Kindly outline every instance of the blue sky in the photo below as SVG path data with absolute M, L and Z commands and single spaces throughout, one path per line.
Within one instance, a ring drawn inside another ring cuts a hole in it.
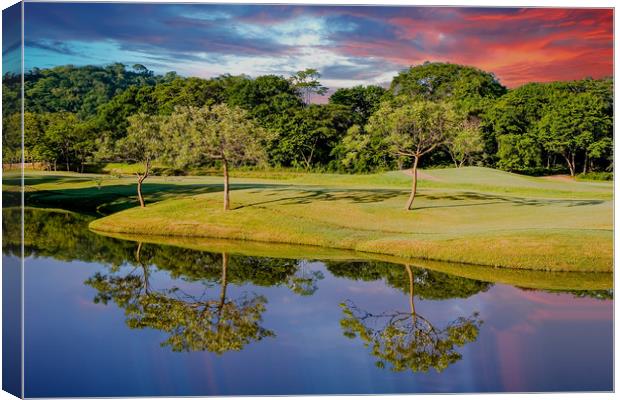
M 401 69 L 426 61 L 447 61 L 472 65 L 495 73 L 505 85 L 514 86 L 533 80 L 542 81 L 611 75 L 613 60 L 613 15 L 610 9 L 560 9 L 389 7 L 181 4 L 71 3 L 26 3 L 25 43 L 26 68 L 73 64 L 141 63 L 159 74 L 174 70 L 182 75 L 208 77 L 225 73 L 255 76 L 265 74 L 289 75 L 295 71 L 311 67 L 320 70 L 324 84 L 333 88 L 358 84 L 386 84 Z

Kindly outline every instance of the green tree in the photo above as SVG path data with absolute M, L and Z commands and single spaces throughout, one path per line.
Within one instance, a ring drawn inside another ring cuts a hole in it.
M 309 171 L 315 164 L 326 165 L 329 161 L 333 149 L 351 124 L 349 108 L 339 105 L 322 105 L 312 104 L 304 108 L 297 109 L 292 116 L 282 119 L 278 131 L 278 135 L 273 142 L 270 151 L 272 162 L 277 165 L 302 167 Z
M 12 168 L 12 164 L 19 164 L 22 160 L 22 138 L 21 115 L 21 75 L 7 73 L 3 75 L 2 84 L 2 158 L 3 164 L 9 164 L 9 168 Z
M 354 173 L 375 171 L 388 169 L 394 167 L 395 158 L 384 138 L 381 131 L 366 132 L 365 127 L 356 124 L 350 127 L 339 143 L 335 147 L 333 153 L 337 156 L 339 161 L 346 170 Z
M 580 152 L 584 152 L 584 157 L 588 157 L 588 149 L 597 150 L 593 144 L 597 142 L 597 138 L 604 138 L 612 125 L 612 118 L 605 113 L 605 104 L 601 98 L 590 93 L 578 93 L 571 96 L 555 96 L 547 107 L 543 116 L 539 121 L 538 128 L 541 141 L 546 150 L 559 154 L 565 159 L 571 175 L 575 177 L 576 169 L 576 155 Z M 585 159 L 583 165 L 588 165 Z
M 406 101 L 401 105 L 395 105 L 391 102 L 385 102 L 371 118 L 365 130 L 372 133 L 382 135 L 390 150 L 395 155 L 413 159 L 411 193 L 406 204 L 406 210 L 410 210 L 417 192 L 417 169 L 420 158 L 432 151 L 439 146 L 445 143 L 450 134 L 454 129 L 456 114 L 450 104 L 442 102 L 422 101 Z
M 144 180 L 148 178 L 151 172 L 152 163 L 163 156 L 169 143 L 170 136 L 163 126 L 164 122 L 162 117 L 139 113 L 128 118 L 129 124 L 127 136 L 117 142 L 114 150 L 116 157 L 122 160 L 142 164 L 142 171 L 136 172 L 137 182 L 137 193 L 139 202 L 141 207 L 145 207 L 144 198 L 142 192 L 142 185 Z
M 222 163 L 224 177 L 224 210 L 230 210 L 229 185 L 229 171 L 230 167 L 244 163 L 262 164 L 267 162 L 267 154 L 265 148 L 271 135 L 250 118 L 246 110 L 224 104 L 217 104 L 200 108 L 192 107 L 186 107 L 178 108 L 176 112 L 168 118 L 165 129 L 171 133 L 173 137 L 168 148 L 167 159 L 182 167 L 193 165 L 200 165 L 210 160 L 216 160 Z
M 236 106 L 245 109 L 253 117 L 260 121 L 265 128 L 273 128 L 278 127 L 282 120 L 291 115 L 297 110 L 303 106 L 296 89 L 291 82 L 283 77 L 274 75 L 265 75 L 252 79 L 248 77 L 228 77 L 225 91 L 226 103 L 232 106 Z
M 309 68 L 297 72 L 291 76 L 290 80 L 293 86 L 302 100 L 306 105 L 310 104 L 313 95 L 315 94 L 323 96 L 327 92 L 328 88 L 321 85 L 320 80 L 321 74 L 316 69 Z
M 71 65 L 59 66 L 48 69 L 33 69 L 24 75 L 25 106 L 27 111 L 42 113 L 49 112 L 67 112 L 76 114 L 79 118 L 85 120 L 95 115 L 99 107 L 105 104 L 113 97 L 133 85 L 139 86 L 155 84 L 160 78 L 147 71 L 127 70 L 123 64 L 115 63 L 105 66 L 83 66 L 79 67 Z
M 45 134 L 48 142 L 59 151 L 61 156 L 64 161 L 67 172 L 71 170 L 70 166 L 74 158 L 75 149 L 84 138 L 84 127 L 76 115 L 72 113 L 62 112 L 52 113 L 47 114 L 47 124 Z
M 510 171 L 517 171 L 541 166 L 541 148 L 537 137 L 530 133 L 522 135 L 516 134 L 507 134 L 498 136 L 498 146 L 497 155 L 499 159 L 498 166 L 502 169 Z
M 14 164 L 20 164 L 22 157 L 22 136 L 21 113 L 10 114 L 3 116 L 2 127 L 2 160 L 3 164 L 9 164 L 9 169 L 11 169 Z M 29 154 L 25 154 L 27 160 Z
M 496 77 L 492 74 L 473 67 L 449 63 L 431 62 L 426 62 L 420 65 L 414 66 L 399 73 L 391 83 L 389 91 L 394 97 L 403 96 L 413 99 L 452 101 L 459 103 L 459 107 L 471 114 L 478 114 L 486 103 L 483 99 L 492 99 L 501 97 L 506 92 L 506 88 L 500 84 Z
M 479 122 L 473 119 L 465 117 L 460 120 L 454 128 L 454 132 L 448 136 L 445 146 L 456 167 L 459 168 L 463 166 L 467 163 L 471 164 L 473 155 L 483 152 L 484 146 L 483 139 L 480 131 Z
M 370 117 L 379 107 L 382 98 L 387 90 L 379 86 L 372 85 L 366 86 L 359 85 L 351 88 L 339 88 L 329 97 L 329 103 L 341 105 L 349 107 L 354 116 L 354 122 L 361 126 L 365 125 Z

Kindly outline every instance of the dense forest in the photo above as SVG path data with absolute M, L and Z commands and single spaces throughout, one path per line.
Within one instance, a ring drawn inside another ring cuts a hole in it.
M 84 172 L 94 165 L 112 161 L 131 162 L 122 152 L 109 152 L 109 146 L 126 138 L 133 116 L 174 116 L 181 107 L 202 107 L 222 104 L 239 109 L 268 135 L 264 136 L 268 166 L 347 173 L 363 173 L 410 167 L 415 160 L 386 146 L 384 126 L 401 123 L 393 119 L 427 118 L 430 123 L 442 124 L 444 114 L 457 121 L 450 139 L 428 149 L 419 165 L 424 167 L 477 165 L 530 174 L 611 172 L 613 148 L 613 78 L 544 83 L 531 83 L 510 90 L 502 86 L 493 74 L 469 66 L 428 62 L 400 72 L 388 87 L 364 86 L 337 89 L 324 104 L 315 104 L 312 100 L 325 95 L 327 88 L 320 83 L 320 74 L 311 68 L 288 77 L 269 75 L 255 77 L 226 75 L 208 79 L 180 76 L 173 72 L 158 76 L 139 63 L 129 68 L 119 63 L 106 66 L 63 66 L 28 71 L 24 76 L 25 110 L 25 162 L 39 163 L 48 169 Z M 20 96 L 20 78 L 7 73 L 3 78 L 3 164 L 19 161 Z M 401 105 L 414 101 L 441 104 L 440 108 L 419 107 L 408 110 Z M 200 161 L 205 167 L 220 167 L 217 160 L 206 158 Z M 238 164 L 254 165 L 250 160 L 239 160 Z M 394 112 L 397 106 L 406 111 L 400 115 Z

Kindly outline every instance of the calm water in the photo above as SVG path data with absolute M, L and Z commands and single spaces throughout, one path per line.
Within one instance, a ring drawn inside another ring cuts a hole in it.
M 88 396 L 134 396 L 326 394 L 518 391 L 609 391 L 613 389 L 612 291 L 566 292 L 539 291 L 479 281 L 409 266 L 373 261 L 318 261 L 244 256 L 232 253 L 214 253 L 102 237 L 88 232 L 85 226 L 88 219 L 71 214 L 30 211 L 26 216 L 25 323 L 25 394 L 29 397 Z M 14 250 L 9 231 L 2 240 L 5 262 L 13 258 Z

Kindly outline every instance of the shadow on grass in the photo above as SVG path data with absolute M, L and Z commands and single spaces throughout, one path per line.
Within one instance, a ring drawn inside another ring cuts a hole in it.
M 335 189 L 324 189 L 292 188 L 288 187 L 286 188 L 279 188 L 267 195 L 274 196 L 281 191 L 294 191 L 301 192 L 297 195 L 285 197 L 279 197 L 275 199 L 241 205 L 234 209 L 238 209 L 269 204 L 278 203 L 284 205 L 309 204 L 315 201 L 347 201 L 351 203 L 370 203 L 381 202 L 407 193 L 406 191 L 400 190 L 378 189 L 351 190 Z
M 372 203 L 385 201 L 396 197 L 409 195 L 409 191 L 396 189 L 355 189 L 351 190 L 337 189 L 317 189 L 295 188 L 300 194 L 287 197 L 280 197 L 270 200 L 246 204 L 236 207 L 237 209 L 248 207 L 277 203 L 284 205 L 309 204 L 315 201 L 347 201 L 351 203 Z M 520 206 L 550 206 L 550 205 L 571 207 L 595 205 L 605 203 L 601 200 L 541 199 L 534 199 L 469 192 L 464 192 L 459 194 L 449 195 L 436 195 L 418 194 L 417 198 L 434 201 L 449 201 L 457 204 L 444 204 L 418 207 L 414 206 L 413 210 L 440 208 L 470 207 L 494 204 L 510 204 Z M 279 189 L 283 191 L 291 191 L 290 187 Z M 278 191 L 274 191 L 270 196 L 276 196 Z
M 414 210 L 441 208 L 447 208 L 466 207 L 496 204 L 505 204 L 507 203 L 518 206 L 561 206 L 572 207 L 598 205 L 605 202 L 602 200 L 582 200 L 560 199 L 535 199 L 518 197 L 504 196 L 471 192 L 465 192 L 460 194 L 450 195 L 419 195 L 427 200 L 447 201 L 481 201 L 476 203 L 456 204 L 439 205 L 433 206 L 416 207 L 414 202 Z
M 30 207 L 60 208 L 72 211 L 94 215 L 107 215 L 138 206 L 136 183 L 87 187 L 50 190 L 26 190 L 25 197 L 25 204 Z M 200 194 L 219 192 L 223 191 L 223 185 L 218 183 L 206 184 L 144 183 L 142 188 L 144 197 L 147 205 L 175 197 L 190 196 Z M 231 191 L 255 188 L 272 189 L 279 187 L 277 185 L 265 184 L 237 184 L 231 186 Z
M 123 183 L 99 186 L 97 177 L 48 175 L 44 176 L 26 176 L 26 184 L 25 201 L 27 206 L 61 208 L 96 215 L 106 215 L 134 207 L 138 205 L 135 183 Z M 237 183 L 231 185 L 231 191 L 255 189 L 252 193 L 269 190 L 265 195 L 274 198 L 266 200 L 237 205 L 235 209 L 263 206 L 269 204 L 292 205 L 316 202 L 342 201 L 359 204 L 378 203 L 401 196 L 405 196 L 410 192 L 400 189 L 354 189 L 320 188 L 310 186 L 261 183 Z M 419 194 L 418 198 L 440 202 L 436 205 L 418 206 L 414 202 L 414 210 L 441 208 L 473 207 L 494 204 L 510 204 L 518 206 L 558 206 L 575 207 L 602 204 L 604 200 L 536 199 L 471 192 L 462 192 L 453 194 Z M 145 183 L 142 188 L 147 205 L 174 197 L 220 192 L 224 189 L 222 183 L 198 184 L 168 183 Z M 78 188 L 62 188 L 50 190 L 37 190 L 37 184 L 87 182 L 92 180 L 93 186 Z M 3 182 L 10 187 L 12 181 L 17 189 L 20 179 L 6 179 Z M 8 190 L 3 193 L 9 197 L 14 194 L 16 202 L 20 193 Z
M 95 182 L 97 178 L 93 177 L 64 175 L 40 175 L 32 176 L 24 175 L 24 183 L 26 186 L 43 184 L 56 183 L 60 184 L 65 183 L 87 182 L 91 181 Z M 15 176 L 3 177 L 2 181 L 4 185 L 12 185 L 17 186 L 21 185 L 21 177 L 19 175 Z

